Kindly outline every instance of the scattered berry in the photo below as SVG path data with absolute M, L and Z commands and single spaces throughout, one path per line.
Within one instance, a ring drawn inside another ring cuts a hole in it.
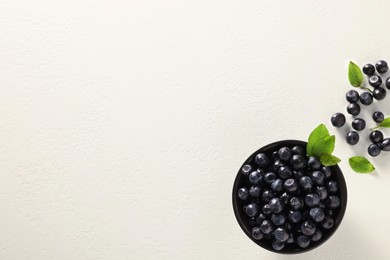
M 359 136 L 358 132 L 354 131 L 351 131 L 347 133 L 346 138 L 346 142 L 351 145 L 354 145 L 358 143 L 359 141 Z
M 390 151 L 390 138 L 387 138 L 383 139 L 383 140 L 380 145 L 380 149 L 383 151 Z
M 376 87 L 373 92 L 373 97 L 377 100 L 383 100 L 386 96 L 386 90 L 384 88 L 380 87 Z
M 363 130 L 366 126 L 366 124 L 365 120 L 360 118 L 355 118 L 357 119 L 354 119 L 351 125 L 352 125 L 352 129 L 353 128 L 358 131 L 359 131 Z
M 371 132 L 369 136 L 370 141 L 374 143 L 379 143 L 383 141 L 384 136 L 382 132 L 378 130 Z
M 370 64 L 365 64 L 362 69 L 363 73 L 367 75 L 367 76 L 371 76 L 375 74 L 375 69 L 374 65 Z
M 379 60 L 375 65 L 375 67 L 378 73 L 382 74 L 387 72 L 388 70 L 388 66 L 387 62 L 383 60 Z
M 360 102 L 364 105 L 370 105 L 373 101 L 373 97 L 371 93 L 367 92 L 362 92 L 360 95 Z
M 345 123 L 346 120 L 344 115 L 341 113 L 335 113 L 331 118 L 331 122 L 334 127 L 342 127 Z
M 389 89 L 390 89 L 390 77 L 386 79 L 385 84 L 386 88 Z
M 377 76 L 378 75 L 374 75 L 368 78 L 370 79 L 368 80 L 369 84 L 373 87 L 380 87 L 381 83 L 382 85 L 382 81 L 381 77 Z
M 348 105 L 346 109 L 348 113 L 354 116 L 356 116 L 360 113 L 361 109 L 359 104 L 355 103 L 352 103 L 348 104 Z
M 382 112 L 378 111 L 374 112 L 372 116 L 374 121 L 378 123 L 382 122 L 384 119 L 384 114 Z
M 346 94 L 346 100 L 351 103 L 356 103 L 359 99 L 359 93 L 357 91 L 353 90 L 349 90 Z

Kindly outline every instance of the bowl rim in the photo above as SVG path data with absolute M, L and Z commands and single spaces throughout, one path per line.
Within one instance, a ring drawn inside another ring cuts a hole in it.
M 327 241 L 331 237 L 332 237 L 340 225 L 344 217 L 347 206 L 348 195 L 346 182 L 343 173 L 338 165 L 330 166 L 332 169 L 338 171 L 337 179 L 339 187 L 340 193 L 340 209 L 339 214 L 335 218 L 335 222 L 333 227 L 328 232 L 327 237 L 319 241 L 314 245 L 310 244 L 308 248 L 298 248 L 293 251 L 283 251 L 285 250 L 278 251 L 269 246 L 266 245 L 266 243 L 260 243 L 264 240 L 256 240 L 252 238 L 251 233 L 244 224 L 244 222 L 239 213 L 239 210 L 237 192 L 240 180 L 242 176 L 241 171 L 242 166 L 246 164 L 253 159 L 253 157 L 259 153 L 270 149 L 274 147 L 283 145 L 290 146 L 298 145 L 306 147 L 307 143 L 306 141 L 290 139 L 286 139 L 270 143 L 260 148 L 249 156 L 244 162 L 239 169 L 234 181 L 233 187 L 232 198 L 234 214 L 237 221 L 239 225 L 245 234 L 255 243 L 259 246 L 269 251 L 281 254 L 298 254 L 307 252 L 312 250 L 318 247 Z

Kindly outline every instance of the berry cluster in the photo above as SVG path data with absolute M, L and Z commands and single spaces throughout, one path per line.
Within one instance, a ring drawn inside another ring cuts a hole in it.
M 330 167 L 325 166 L 315 157 L 308 157 L 304 147 L 296 146 L 292 147 L 283 147 L 269 154 L 261 153 L 257 154 L 252 161 L 242 166 L 241 173 L 245 178 L 245 182 L 237 191 L 238 198 L 242 201 L 245 214 L 252 229 L 251 234 L 253 239 L 267 241 L 274 249 L 279 251 L 286 247 L 293 248 L 307 248 L 310 243 L 315 243 L 321 239 L 325 233 L 332 228 L 340 206 L 340 198 L 338 184 Z
M 374 88 L 371 92 L 369 88 L 361 88 L 367 90 L 359 94 L 356 90 L 349 90 L 346 94 L 346 99 L 349 103 L 346 108 L 346 110 L 351 116 L 356 116 L 360 115 L 361 107 L 359 104 L 366 106 L 372 104 L 374 99 L 379 100 L 383 100 L 386 96 L 386 90 L 382 86 L 382 79 L 380 75 L 386 73 L 389 69 L 387 62 L 383 60 L 379 60 L 375 65 L 369 64 L 364 65 L 362 69 L 363 73 L 368 76 L 368 84 Z M 368 146 L 368 154 L 373 157 L 377 156 L 383 151 L 390 151 L 390 138 L 385 138 L 382 132 L 378 130 L 369 133 L 369 138 L 372 143 Z M 351 145 L 354 145 L 358 143 L 360 138 L 358 131 L 363 131 L 366 127 L 366 121 L 361 118 L 354 118 L 351 125 L 354 130 L 350 131 L 346 134 L 346 142 Z M 335 113 L 331 118 L 331 122 L 334 127 L 341 127 L 345 124 L 346 119 L 343 113 Z M 377 123 L 381 123 L 384 119 L 384 113 L 377 111 L 372 114 L 372 119 Z M 384 84 L 390 91 L 390 77 L 386 79 Z

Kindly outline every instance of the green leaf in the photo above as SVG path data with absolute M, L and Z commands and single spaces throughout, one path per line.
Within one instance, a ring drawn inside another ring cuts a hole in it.
M 354 156 L 349 159 L 349 163 L 351 167 L 355 172 L 360 173 L 369 173 L 375 170 L 375 168 L 365 157 L 359 156 Z
M 378 125 L 381 127 L 390 128 L 390 118 L 388 118 L 390 117 L 386 118 Z
M 360 87 L 362 84 L 364 79 L 363 74 L 360 68 L 356 64 L 351 61 L 350 62 L 348 68 L 348 76 L 350 84 L 355 87 Z
M 308 143 L 306 148 L 308 157 L 309 156 L 313 156 L 313 149 L 316 143 L 330 136 L 328 130 L 324 124 L 321 124 L 315 128 L 311 133 L 308 139 Z
M 318 158 L 319 158 L 324 154 L 332 154 L 335 144 L 335 137 L 333 134 L 332 136 L 328 136 L 314 144 L 312 151 L 312 155 Z
M 332 166 L 338 164 L 341 160 L 335 156 L 334 156 L 330 154 L 322 154 L 320 157 L 320 159 L 321 163 L 325 166 Z

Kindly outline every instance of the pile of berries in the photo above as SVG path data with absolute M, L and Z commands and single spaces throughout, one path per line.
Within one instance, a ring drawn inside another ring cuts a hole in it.
M 337 181 L 331 167 L 323 166 L 316 157 L 308 157 L 304 147 L 300 146 L 286 147 L 286 146 L 270 153 L 259 153 L 240 169 L 244 181 L 237 191 L 237 196 L 242 204 L 242 209 L 251 227 L 251 235 L 254 240 L 262 240 L 278 251 L 288 247 L 289 249 L 306 248 L 312 243 L 318 243 L 334 226 L 336 217 L 340 209 L 340 195 Z
M 372 104 L 374 99 L 379 100 L 383 100 L 386 96 L 386 90 L 382 86 L 383 81 L 380 75 L 386 73 L 389 69 L 387 62 L 383 60 L 379 60 L 375 65 L 369 64 L 364 65 L 362 69 L 363 73 L 367 76 L 369 85 L 373 87 L 373 92 L 366 88 L 363 89 L 369 90 L 359 94 L 356 90 L 349 90 L 346 94 L 346 99 L 349 103 L 346 108 L 346 111 L 353 116 L 359 116 L 361 109 L 359 102 L 359 100 L 361 105 L 366 106 Z M 368 154 L 373 157 L 377 156 L 383 151 L 390 151 L 390 138 L 384 138 L 383 132 L 376 130 L 369 133 L 369 138 L 372 143 L 368 146 Z M 358 143 L 360 138 L 358 131 L 363 131 L 366 127 L 366 121 L 361 118 L 354 118 L 351 125 L 354 130 L 350 131 L 346 134 L 346 142 L 351 145 L 354 145 Z M 343 113 L 335 113 L 331 118 L 331 122 L 334 127 L 341 127 L 345 124 L 346 119 Z M 381 123 L 384 119 L 384 114 L 379 111 L 375 111 L 372 115 L 372 119 L 377 123 Z M 384 83 L 385 87 L 390 90 L 390 76 Z

